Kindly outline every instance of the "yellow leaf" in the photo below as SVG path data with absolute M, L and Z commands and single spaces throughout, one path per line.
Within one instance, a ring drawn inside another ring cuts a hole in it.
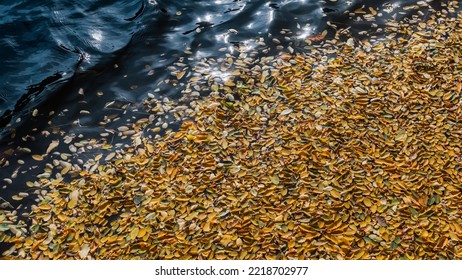
M 79 192 L 78 190 L 76 190 L 72 191 L 69 195 L 68 209 L 69 208 L 74 208 L 77 204 L 78 200 Z
M 242 250 L 239 256 L 239 259 L 243 260 L 247 255 L 248 254 L 246 250 Z
M 132 240 L 136 239 L 136 236 L 137 238 L 139 232 L 139 228 L 137 226 L 133 226 L 135 227 L 132 227 L 130 234 L 130 239 Z
M 181 71 L 177 73 L 176 76 L 179 81 L 185 74 L 185 71 Z
M 41 204 L 43 205 L 39 205 L 38 208 L 45 211 L 51 210 L 53 208 L 48 204 Z
M 32 158 L 37 161 L 41 161 L 45 158 L 41 155 L 36 155 L 38 154 L 34 155 L 33 154 Z
M 235 86 L 235 84 L 232 80 L 228 79 L 227 79 L 224 84 L 227 86 Z
M 206 222 L 203 229 L 205 232 L 209 232 L 210 230 L 210 222 Z
M 449 236 L 452 240 L 456 241 L 459 241 L 459 239 L 455 233 L 451 231 L 449 232 Z
M 400 130 L 398 130 L 395 139 L 397 141 L 403 142 L 407 139 L 407 135 L 406 131 Z
M 61 173 L 63 175 L 67 174 L 70 170 L 71 169 L 71 165 L 70 164 L 66 166 L 61 170 L 60 174 Z
M 227 246 L 232 240 L 232 236 L 230 235 L 224 235 L 220 241 L 224 246 Z
M 236 245 L 238 246 L 242 246 L 243 243 L 241 238 L 237 238 L 236 241 Z
M 109 153 L 105 158 L 105 161 L 109 161 L 115 157 L 113 156 L 117 155 L 113 152 Z
M 365 206 L 370 207 L 372 206 L 372 203 L 370 199 L 366 197 L 366 198 L 363 199 L 363 204 L 364 202 Z
M 148 229 L 147 227 L 143 227 L 145 228 L 140 229 L 137 235 L 138 238 L 141 238 L 146 235 Z
M 292 221 L 290 221 L 287 226 L 287 227 L 289 230 L 293 230 L 294 226 L 294 222 Z
M 70 208 L 71 209 L 76 207 L 77 203 L 77 200 L 70 200 L 67 205 L 69 209 Z
M 371 12 L 371 14 L 375 16 L 376 14 L 377 16 L 377 11 L 372 8 L 373 7 L 368 7 L 370 12 Z
M 270 181 L 274 184 L 278 185 L 280 181 L 278 176 L 276 175 L 272 175 L 274 176 L 270 176 Z
M 193 212 L 189 214 L 185 219 L 187 221 L 189 221 L 195 218 L 198 214 L 198 212 Z
M 335 198 L 339 199 L 341 197 L 339 192 L 335 189 L 333 189 L 330 191 L 330 195 Z
M 365 253 L 365 251 L 363 250 L 358 251 L 356 254 L 355 254 L 353 259 L 356 260 L 360 260 L 361 258 Z
M 60 141 L 58 140 L 53 140 L 49 145 L 46 151 L 47 155 L 48 154 L 59 145 Z

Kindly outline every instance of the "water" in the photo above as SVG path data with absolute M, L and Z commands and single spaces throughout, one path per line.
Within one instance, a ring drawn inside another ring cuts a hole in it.
M 0 81 L 0 113 L 3 127 L 26 111 L 47 100 L 56 87 L 67 83 L 78 74 L 86 71 L 106 68 L 110 62 L 128 56 L 124 63 L 133 75 L 141 69 L 136 68 L 144 63 L 151 64 L 158 68 L 165 65 L 156 64 L 162 54 L 168 59 L 177 55 L 188 46 L 194 50 L 205 49 L 202 55 L 216 54 L 217 45 L 226 41 L 227 43 L 240 42 L 271 33 L 277 35 L 282 28 L 293 29 L 297 23 L 305 28 L 306 33 L 324 29 L 328 18 L 341 17 L 346 8 L 358 7 L 363 4 L 354 0 L 349 6 L 346 1 L 329 2 L 313 1 L 284 1 L 280 2 L 260 1 L 121 1 L 30 1 L 13 4 L 0 4 L 0 12 L 4 15 L 0 21 L 0 55 L 2 62 Z M 239 30 L 238 34 L 224 36 L 229 28 Z M 197 27 L 205 32 L 195 33 Z M 181 12 L 182 16 L 177 16 L 176 12 Z
M 372 25 L 383 26 L 385 18 L 399 18 L 414 15 L 416 10 L 383 12 L 385 16 L 375 22 L 371 22 L 350 17 L 346 11 L 353 11 L 364 6 L 366 11 L 370 1 L 347 1 L 287 0 L 283 1 L 237 0 L 169 1 L 165 0 L 87 1 L 80 0 L 44 1 L 25 0 L 0 2 L 0 60 L 0 198 L 3 208 L 18 209 L 19 213 L 28 211 L 36 196 L 32 195 L 19 202 L 10 198 L 20 191 L 32 193 L 34 189 L 26 187 L 26 181 L 33 181 L 53 159 L 59 159 L 58 155 L 51 155 L 41 162 L 33 161 L 30 154 L 44 154 L 52 140 L 61 141 L 56 151 L 69 153 L 69 145 L 62 140 L 66 137 L 73 143 L 89 138 L 89 144 L 84 145 L 80 152 L 72 156 L 72 162 L 85 162 L 102 151 L 94 143 L 102 142 L 121 145 L 130 141 L 114 132 L 119 126 L 150 116 L 143 103 L 149 94 L 162 98 L 181 99 L 181 83 L 173 87 L 162 82 L 171 77 L 169 69 L 181 58 L 185 69 L 191 69 L 203 58 L 221 59 L 238 44 L 255 47 L 255 38 L 278 38 L 287 45 L 327 30 L 333 33 L 328 23 L 334 24 L 339 28 L 348 28 L 356 37 L 367 36 L 360 31 L 369 31 L 380 37 L 380 31 Z M 412 5 L 418 1 L 374 1 L 373 7 L 380 11 L 388 7 Z M 290 30 L 292 43 L 286 42 L 281 30 Z M 277 53 L 276 44 L 266 39 L 271 53 Z M 103 141 L 100 134 L 108 131 L 110 135 Z M 434 5 L 437 10 L 444 1 L 435 1 Z
M 23 187 L 26 179 L 33 179 L 43 168 L 36 167 L 37 163 L 32 161 L 29 154 L 18 151 L 18 147 L 30 149 L 33 154 L 43 154 L 52 139 L 62 138 L 63 134 L 96 140 L 104 129 L 115 129 L 130 119 L 146 117 L 147 113 L 141 104 L 149 92 L 153 93 L 159 83 L 170 76 L 166 69 L 182 57 L 187 57 L 184 62 L 190 70 L 202 57 L 224 57 L 224 53 L 217 50 L 221 48 L 230 48 L 239 43 L 250 44 L 258 37 L 266 37 L 270 34 L 278 35 L 282 28 L 293 30 L 300 25 L 307 36 L 326 29 L 326 15 L 322 9 L 333 5 L 322 5 L 317 1 L 285 1 L 277 4 L 266 1 L 218 1 L 130 1 L 63 1 L 24 1 L 18 4 L 0 4 L 0 11 L 6 16 L 1 19 L 0 56 L 2 57 L 0 107 L 0 153 L 9 165 L 0 169 L 1 177 L 10 178 L 13 173 L 28 174 L 6 188 L 14 192 Z M 155 94 L 160 98 L 180 98 L 180 87 L 164 86 Z M 112 122 L 102 128 L 100 122 L 108 115 L 121 115 Z M 59 129 L 60 138 L 52 134 L 52 129 Z M 11 192 L 3 190 L 0 197 L 10 196 Z M 191 51 L 190 56 L 183 53 L 187 48 Z M 24 160 L 24 165 L 17 165 L 17 160 Z M 92 114 L 80 114 L 81 110 Z M 31 117 L 36 109 L 37 116 Z M 230 28 L 239 32 L 229 32 Z M 114 101 L 112 106 L 104 106 Z

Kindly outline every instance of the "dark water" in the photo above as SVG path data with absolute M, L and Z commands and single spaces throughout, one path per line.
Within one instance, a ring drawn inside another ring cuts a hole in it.
M 150 93 L 158 98 L 177 99 L 181 97 L 181 84 L 174 86 L 162 85 L 162 81 L 170 77 L 169 68 L 182 57 L 186 68 L 190 69 L 203 58 L 213 57 L 218 60 L 226 55 L 223 49 L 232 50 L 233 46 L 244 44 L 253 47 L 256 38 L 280 38 L 282 42 L 286 36 L 280 31 L 289 30 L 294 41 L 318 34 L 327 29 L 331 35 L 328 23 L 347 28 L 357 37 L 366 36 L 360 31 L 369 31 L 380 37 L 380 29 L 373 25 L 383 26 L 385 19 L 408 17 L 418 12 L 412 9 L 399 13 L 388 8 L 414 4 L 418 1 L 344 1 L 291 0 L 281 1 L 249 0 L 205 0 L 201 1 L 147 0 L 108 1 L 82 0 L 38 1 L 27 0 L 23 1 L 1 1 L 0 10 L 0 131 L 0 207 L 26 212 L 35 199 L 32 195 L 19 202 L 12 200 L 11 196 L 21 191 L 32 193 L 34 189 L 26 187 L 26 181 L 35 181 L 37 175 L 58 156 L 53 154 L 42 162 L 33 161 L 30 154 L 44 154 L 51 141 L 60 140 L 60 144 L 56 150 L 69 153 L 68 146 L 63 144 L 63 136 L 78 140 L 87 139 L 99 142 L 102 132 L 111 131 L 111 144 L 128 142 L 114 132 L 120 126 L 149 116 L 142 103 Z M 346 12 L 364 7 L 365 12 L 370 5 L 386 15 L 374 23 L 353 17 Z M 73 159 L 85 162 L 99 152 L 88 144 Z M 266 40 L 270 52 L 277 53 L 277 46 L 270 40 Z M 432 5 L 438 10 L 445 1 L 434 1 Z M 108 115 L 112 115 L 112 121 L 101 124 Z
M 135 94 L 125 92 L 124 83 L 112 76 L 118 73 L 107 72 L 116 61 L 125 68 L 116 72 L 131 75 L 125 83 L 147 84 L 153 82 L 139 76 L 147 64 L 159 70 L 154 78 L 161 78 L 162 69 L 170 64 L 188 47 L 204 56 L 217 55 L 218 48 L 270 34 L 277 35 L 283 28 L 294 30 L 298 24 L 306 36 L 327 29 L 326 21 L 330 21 L 342 25 L 354 25 L 353 30 L 367 30 L 372 22 L 350 20 L 344 11 L 354 10 L 364 5 L 371 6 L 365 1 L 317 1 L 313 0 L 295 1 L 251 1 L 247 0 L 185 1 L 140 0 L 122 1 L 3 1 L 11 4 L 0 4 L 0 55 L 2 66 L 0 70 L 0 127 L 14 124 L 18 119 L 41 103 L 50 101 L 54 92 L 74 79 L 93 71 L 92 78 L 101 73 L 107 80 L 98 79 L 98 84 L 91 83 L 92 89 L 103 88 L 117 91 L 120 98 L 133 101 L 143 93 L 141 89 Z M 410 5 L 418 1 L 374 1 L 373 6 L 383 8 L 384 4 L 399 6 Z M 239 30 L 237 34 L 228 33 L 229 29 Z M 194 32 L 198 26 L 202 33 Z M 7 134 L 4 128 L 1 135 Z M 74 93 L 67 91 L 66 96 Z

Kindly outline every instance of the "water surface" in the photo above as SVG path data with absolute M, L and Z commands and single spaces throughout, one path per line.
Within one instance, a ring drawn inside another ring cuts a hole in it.
M 47 165 L 60 158 L 54 153 L 39 162 L 32 159 L 31 154 L 44 154 L 51 141 L 61 141 L 55 151 L 71 154 L 70 161 L 84 163 L 100 152 L 108 153 L 92 144 L 102 142 L 101 133 L 108 133 L 107 141 L 116 149 L 130 143 L 130 139 L 117 133 L 117 127 L 151 116 L 142 103 L 149 95 L 159 99 L 178 99 L 182 97 L 183 83 L 174 85 L 164 82 L 172 77 L 171 70 L 179 67 L 174 64 L 181 60 L 182 68 L 191 70 L 203 59 L 212 58 L 216 61 L 224 58 L 238 45 L 250 48 L 262 48 L 254 42 L 261 37 L 269 54 L 278 54 L 278 45 L 291 46 L 297 51 L 298 42 L 327 30 L 330 37 L 334 34 L 333 24 L 338 29 L 344 28 L 359 38 L 381 35 L 380 29 L 387 19 L 410 17 L 418 13 L 427 14 L 427 9 L 398 9 L 402 7 L 414 5 L 419 1 L 346 1 L 294 0 L 290 1 L 238 0 L 169 1 L 165 0 L 85 1 L 37 1 L 28 0 L 0 5 L 0 62 L 0 167 L 0 186 L 1 208 L 27 212 L 36 197 L 32 195 L 19 202 L 10 198 L 20 191 L 32 193 L 33 189 L 26 186 L 26 181 L 34 181 Z M 352 15 L 351 11 L 362 10 L 370 12 L 369 7 L 384 15 L 375 21 L 365 20 L 360 14 Z M 79 148 L 78 154 L 71 152 L 68 145 L 86 139 L 88 143 Z M 434 7 L 439 10 L 446 1 L 435 1 Z M 174 120 L 170 120 L 170 128 L 175 128 Z M 65 137 L 72 140 L 64 142 Z

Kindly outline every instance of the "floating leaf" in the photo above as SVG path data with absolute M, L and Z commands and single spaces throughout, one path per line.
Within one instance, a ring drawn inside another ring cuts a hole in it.
M 419 214 L 418 213 L 414 208 L 410 207 L 409 209 L 412 215 L 414 216 L 418 216 Z
M 176 76 L 178 80 L 182 79 L 185 74 L 185 71 L 180 71 L 176 73 Z
M 376 217 L 378 224 L 379 222 L 380 226 L 385 227 L 387 227 L 387 224 L 386 219 L 380 216 L 378 216 Z
M 370 207 L 372 206 L 372 203 L 370 199 L 366 197 L 366 198 L 363 199 L 363 204 L 364 202 L 365 206 Z
M 198 213 L 199 212 L 191 212 L 185 219 L 186 221 L 190 221 L 195 218 L 197 217 Z
M 370 234 L 368 237 L 372 240 L 379 243 L 379 242 L 383 240 L 378 236 L 374 234 Z
M 436 195 L 432 195 L 428 201 L 428 205 L 430 206 L 433 205 L 438 204 L 440 203 L 440 199 L 439 195 L 435 194 Z
M 130 235 L 130 239 L 132 240 L 136 239 L 139 233 L 139 228 L 136 226 L 135 226 L 131 228 Z
M 230 235 L 224 235 L 220 241 L 224 246 L 227 246 L 232 240 L 232 236 Z
M 59 145 L 60 141 L 58 140 L 53 140 L 49 145 L 46 151 L 46 154 L 48 154 Z
M 330 192 L 330 195 L 335 198 L 339 199 L 341 198 L 340 194 L 336 189 L 332 189 Z
M 280 182 L 280 180 L 278 176 L 277 175 L 273 175 L 269 177 L 271 182 L 274 184 L 278 185 Z
M 75 208 L 75 207 L 77 204 L 78 200 L 79 192 L 78 190 L 73 190 L 69 195 L 69 201 L 67 205 L 69 209 Z
M 280 115 L 282 116 L 287 115 L 293 112 L 293 110 L 289 108 L 284 110 L 283 110 Z
M 395 139 L 396 141 L 400 141 L 402 142 L 406 141 L 407 137 L 407 135 L 406 131 L 402 130 L 398 130 L 400 131 L 397 131 Z
M 37 161 L 41 161 L 45 158 L 41 155 L 32 155 L 32 158 Z
M 78 253 L 79 253 L 79 256 L 83 259 L 85 259 L 87 257 L 90 250 L 90 248 L 89 244 L 83 244 L 81 248 Z
M 142 228 L 141 228 L 138 233 L 137 237 L 140 238 L 142 238 L 147 234 L 148 228 L 146 227 Z

